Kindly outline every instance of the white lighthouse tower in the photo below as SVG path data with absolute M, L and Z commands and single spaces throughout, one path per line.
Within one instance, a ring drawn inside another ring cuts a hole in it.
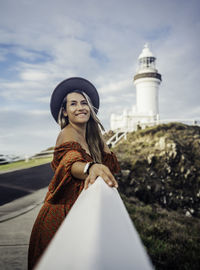
M 139 63 L 138 69 L 136 74 L 134 77 L 134 84 L 136 88 L 136 113 L 142 121 L 140 122 L 153 122 L 159 119 L 159 108 L 158 104 L 159 86 L 161 82 L 161 74 L 158 73 L 155 65 L 156 59 L 153 55 L 148 46 L 148 44 L 145 44 L 141 54 L 140 54 L 138 59 Z
M 121 115 L 117 115 L 113 113 L 110 120 L 111 126 L 111 130 L 120 131 L 129 131 L 136 130 L 138 126 L 144 127 L 150 125 L 155 125 L 159 119 L 159 102 L 158 98 L 159 94 L 159 86 L 161 82 L 161 74 L 159 74 L 156 68 L 156 59 L 150 50 L 147 43 L 145 44 L 141 54 L 139 55 L 138 62 L 139 60 L 137 72 L 134 77 L 134 83 L 136 90 L 136 105 L 131 108 L 133 109 L 129 111 L 125 109 Z

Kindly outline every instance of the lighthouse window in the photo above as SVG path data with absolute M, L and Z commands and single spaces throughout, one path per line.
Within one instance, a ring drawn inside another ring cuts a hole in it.
M 141 68 L 147 67 L 146 66 L 146 59 L 145 58 L 141 58 L 140 61 Z
M 151 64 L 153 62 L 154 62 L 155 59 L 152 57 L 150 59 Z
M 144 58 L 144 67 L 147 67 L 149 65 L 147 64 L 148 62 L 147 58 Z
M 140 68 L 146 68 L 153 67 L 154 69 L 155 65 L 155 58 L 153 57 L 144 57 L 139 60 L 140 66 Z

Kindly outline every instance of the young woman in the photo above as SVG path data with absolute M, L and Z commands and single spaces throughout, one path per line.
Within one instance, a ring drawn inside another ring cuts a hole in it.
M 89 184 L 93 184 L 98 176 L 101 176 L 106 183 L 111 187 L 119 187 L 112 173 L 119 172 L 119 166 L 115 155 L 109 149 L 103 139 L 100 128 L 103 128 L 99 120 L 96 115 L 99 107 L 99 96 L 95 87 L 88 81 L 82 78 L 74 77 L 61 82 L 55 89 L 51 98 L 51 111 L 54 118 L 60 125 L 61 131 L 58 136 L 54 152 L 54 157 L 51 164 L 55 173 L 49 185 L 47 194 L 45 198 L 45 202 L 40 211 L 33 227 L 29 245 L 28 264 L 28 270 L 32 269 L 42 254 L 74 203 L 82 190 L 88 188 Z

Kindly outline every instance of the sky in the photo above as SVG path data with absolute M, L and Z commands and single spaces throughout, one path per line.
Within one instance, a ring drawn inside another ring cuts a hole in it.
M 161 119 L 195 119 L 200 120 L 200 89 L 199 85 L 200 69 L 199 63 L 200 59 L 200 0 L 138 0 L 32 0 L 0 0 L 0 154 L 9 154 L 31 155 L 55 145 L 56 138 L 60 130 L 50 113 L 49 104 L 51 95 L 57 84 L 68 77 L 77 76 L 86 78 L 96 86 L 100 96 L 100 104 L 99 117 L 107 131 L 110 127 L 110 117 L 112 113 L 121 114 L 124 109 L 131 109 L 136 102 L 135 90 L 133 79 L 137 69 L 138 57 L 142 50 L 145 43 L 148 42 L 151 50 L 157 59 L 157 71 L 162 74 L 162 81 L 159 91 L 159 110 Z

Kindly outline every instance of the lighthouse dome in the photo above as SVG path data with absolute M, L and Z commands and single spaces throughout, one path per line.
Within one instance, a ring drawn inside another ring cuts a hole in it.
M 148 46 L 148 44 L 147 42 L 144 46 L 144 47 L 141 54 L 140 54 L 138 59 L 144 58 L 147 57 L 154 57 L 154 56 L 150 50 Z

